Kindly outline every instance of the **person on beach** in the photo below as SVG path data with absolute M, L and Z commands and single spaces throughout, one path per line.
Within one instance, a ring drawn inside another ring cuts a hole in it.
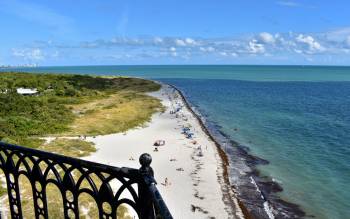
M 198 153 L 199 158 L 200 157 L 203 157 L 204 156 L 202 151 L 200 150 Z
M 165 140 L 156 140 L 154 144 L 152 145 L 157 146 L 164 146 L 165 144 Z
M 168 179 L 167 176 L 164 181 L 164 183 L 160 183 L 164 186 L 170 186 L 171 184 Z

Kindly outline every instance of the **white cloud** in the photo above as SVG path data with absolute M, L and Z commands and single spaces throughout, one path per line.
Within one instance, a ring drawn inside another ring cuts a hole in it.
M 171 54 L 170 52 L 171 56 L 176 57 L 178 56 L 178 53 L 176 52 L 171 52 Z
M 275 33 L 263 32 L 251 35 L 221 38 L 206 38 L 182 37 L 130 37 L 117 37 L 110 39 L 99 39 L 92 41 L 88 41 L 77 44 L 64 45 L 63 43 L 55 42 L 35 43 L 30 47 L 26 46 L 25 49 L 13 49 L 13 55 L 28 60 L 49 60 L 56 57 L 56 50 L 58 55 L 72 53 L 76 52 L 81 58 L 86 50 L 86 56 L 103 51 L 107 55 L 131 53 L 133 59 L 137 57 L 142 58 L 158 57 L 167 58 L 171 57 L 184 58 L 214 57 L 219 58 L 224 56 L 229 57 L 237 57 L 241 58 L 254 56 L 257 59 L 266 56 L 277 58 L 295 56 L 302 58 L 306 56 L 312 57 L 318 55 L 348 55 L 350 52 L 350 28 L 343 28 L 345 29 L 321 33 Z M 123 59 L 129 58 L 123 56 Z
M 296 38 L 296 41 L 300 43 L 305 44 L 308 48 L 307 53 L 321 52 L 325 50 L 325 48 L 321 46 L 321 44 L 315 40 L 312 36 L 308 35 L 299 34 Z
M 58 51 L 54 51 L 51 55 L 51 57 L 56 58 L 60 56 L 60 52 Z
M 195 40 L 194 40 L 190 38 L 186 38 L 185 41 L 187 44 L 195 44 Z
M 192 46 L 190 45 L 194 46 L 198 45 L 198 42 L 195 40 L 191 38 L 186 38 L 185 41 L 187 45 Z
M 325 33 L 325 38 L 328 40 L 337 42 L 341 42 L 347 39 L 348 36 L 350 36 L 350 27 L 344 27 L 346 28 L 341 28 L 332 30 Z
M 178 46 L 194 46 L 198 45 L 198 42 L 195 40 L 191 38 L 186 38 L 184 39 L 175 39 L 175 45 Z
M 12 54 L 13 56 L 22 58 L 27 61 L 40 61 L 45 59 L 45 57 L 41 49 L 36 48 L 34 49 L 12 49 Z
M 249 41 L 248 46 L 248 52 L 252 53 L 253 54 L 263 53 L 265 52 L 265 48 L 263 44 L 258 43 L 257 40 L 254 39 L 254 40 Z
M 277 1 L 276 3 L 279 5 L 289 7 L 297 7 L 302 6 L 298 3 L 293 1 Z
M 261 43 L 271 44 L 275 43 L 275 38 L 272 34 L 265 32 L 263 32 L 259 34 L 259 41 L 263 42 Z
M 304 53 L 303 52 L 303 51 L 298 49 L 294 49 L 294 52 L 300 54 Z
M 198 48 L 201 50 L 199 51 L 206 52 L 211 52 L 215 51 L 215 48 L 211 46 L 207 47 L 202 47 Z
M 178 46 L 186 46 L 186 44 L 184 40 L 180 39 L 175 39 L 175 44 Z
M 37 60 L 43 60 L 44 58 L 44 56 L 41 50 L 39 49 L 34 49 L 28 53 L 30 59 Z
M 162 44 L 163 43 L 163 39 L 160 37 L 155 37 L 154 39 L 154 43 L 157 44 Z
M 346 40 L 347 47 L 348 45 L 350 48 L 350 35 L 349 35 Z

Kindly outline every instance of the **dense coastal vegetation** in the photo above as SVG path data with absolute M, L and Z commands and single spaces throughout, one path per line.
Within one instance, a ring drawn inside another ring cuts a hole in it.
M 33 147 L 38 147 L 43 143 L 38 137 L 50 135 L 60 135 L 64 134 L 87 135 L 107 134 L 117 132 L 124 131 L 142 124 L 149 119 L 154 112 L 160 109 L 161 105 L 158 100 L 143 93 L 159 90 L 160 86 L 154 82 L 135 78 L 125 78 L 121 77 L 113 78 L 96 77 L 84 75 L 65 75 L 43 74 L 13 73 L 0 73 L 0 139 L 3 141 Z M 18 94 L 16 88 L 34 88 L 38 90 L 38 94 L 29 96 Z M 104 119 L 101 114 L 106 115 L 108 112 L 110 116 L 108 120 Z
M 122 132 L 143 125 L 150 120 L 152 114 L 163 109 L 159 100 L 144 93 L 160 90 L 160 85 L 152 81 L 136 78 L 114 77 L 97 77 L 85 75 L 51 74 L 5 73 L 0 73 L 0 141 L 48 151 L 74 157 L 80 157 L 87 156 L 96 150 L 92 142 L 85 141 L 80 138 L 70 139 L 64 137 L 91 136 Z M 27 216 L 33 216 L 30 183 L 24 178 L 19 180 L 22 187 L 21 196 L 25 197 L 22 207 Z M 49 200 L 49 210 L 54 219 L 63 217 L 61 210 L 56 207 L 61 201 L 57 191 L 50 194 L 57 193 L 57 198 Z M 26 95 L 17 91 L 22 88 L 36 90 L 35 94 Z M 89 210 L 91 201 L 87 198 L 82 197 L 82 205 Z M 121 207 L 117 214 L 123 218 L 126 211 L 126 207 Z M 93 217 L 97 216 L 96 209 L 92 208 L 88 215 Z M 47 136 L 55 137 L 54 141 L 48 142 L 44 141 Z M 6 189 L 2 188 L 0 183 L 0 196 L 6 193 Z

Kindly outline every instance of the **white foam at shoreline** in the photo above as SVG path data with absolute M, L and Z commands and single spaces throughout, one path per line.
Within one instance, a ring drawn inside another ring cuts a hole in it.
M 266 213 L 270 219 L 275 219 L 275 217 L 273 213 L 273 209 L 268 202 L 269 201 L 266 201 L 263 203 L 264 209 Z M 262 199 L 266 200 L 263 195 L 261 191 L 255 181 L 251 175 L 250 180 L 251 178 L 251 182 L 255 187 L 257 191 L 261 196 Z

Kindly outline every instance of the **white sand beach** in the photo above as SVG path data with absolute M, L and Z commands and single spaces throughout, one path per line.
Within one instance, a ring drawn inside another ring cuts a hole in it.
M 121 167 L 122 166 L 138 168 L 140 167 L 138 160 L 139 156 L 143 153 L 147 153 L 151 154 L 153 161 L 151 165 L 154 170 L 159 189 L 174 218 L 238 218 L 242 215 L 237 206 L 226 206 L 223 200 L 223 193 L 218 178 L 222 172 L 221 160 L 215 145 L 207 136 L 196 119 L 192 114 L 185 106 L 177 92 L 172 88 L 164 84 L 161 90 L 150 94 L 162 100 L 163 105 L 166 107 L 166 112 L 153 115 L 152 120 L 144 127 L 142 127 L 122 133 L 102 136 L 90 137 L 86 140 L 96 143 L 97 152 L 90 156 L 83 159 Z M 190 132 L 194 134 L 192 139 L 187 139 L 185 135 L 181 133 L 183 127 L 190 127 Z M 164 140 L 166 145 L 158 147 L 158 151 L 154 151 L 153 143 L 157 140 Z M 166 177 L 168 180 L 168 185 L 164 186 Z M 179 110 L 175 113 L 169 112 Z

